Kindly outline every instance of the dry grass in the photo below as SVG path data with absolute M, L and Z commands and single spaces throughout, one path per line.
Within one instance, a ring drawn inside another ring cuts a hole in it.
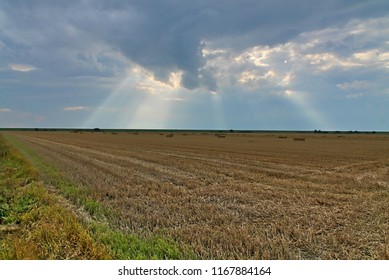
M 380 135 L 348 135 L 341 137 L 334 135 L 304 135 L 304 143 L 286 140 L 275 134 L 232 134 L 222 141 L 210 134 L 177 135 L 170 139 L 151 133 L 109 135 L 100 133 L 86 134 L 21 132 L 12 134 L 37 151 L 49 162 L 61 168 L 66 176 L 86 190 L 90 198 L 117 213 L 115 222 L 119 228 L 126 229 L 145 236 L 156 233 L 172 237 L 177 241 L 191 245 L 198 258 L 239 259 L 389 259 L 388 235 L 389 229 L 389 137 Z M 298 135 L 288 134 L 290 139 L 303 138 Z
M 0 137 L 0 148 L 3 152 L 0 161 L 0 259 L 108 259 L 112 258 L 105 246 L 94 241 L 87 229 L 78 219 L 76 215 L 60 204 L 57 196 L 50 194 L 42 183 L 37 180 L 37 173 L 13 150 L 7 149 Z

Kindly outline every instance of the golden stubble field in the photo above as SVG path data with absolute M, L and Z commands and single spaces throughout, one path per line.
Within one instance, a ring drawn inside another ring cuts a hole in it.
M 166 235 L 180 243 L 189 245 L 195 252 L 197 258 L 212 259 L 389 259 L 389 136 L 376 134 L 311 134 L 251 133 L 247 134 L 227 133 L 224 137 L 209 133 L 177 133 L 170 135 L 161 133 L 43 132 L 13 132 L 12 135 L 39 153 L 44 159 L 62 170 L 63 174 L 79 186 L 86 189 L 91 197 L 117 213 L 115 224 L 118 228 L 144 235 L 155 233 Z M 306 141 L 293 141 L 298 137 L 303 137 Z

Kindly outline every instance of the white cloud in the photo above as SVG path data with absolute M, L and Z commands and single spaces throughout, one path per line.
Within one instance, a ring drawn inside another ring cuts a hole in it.
M 201 51 L 203 57 L 216 56 L 218 56 L 227 52 L 226 50 L 220 48 L 214 49 L 203 48 Z
M 296 92 L 288 89 L 284 91 L 284 94 L 288 96 L 295 94 L 296 94 Z
M 369 50 L 361 52 L 354 53 L 354 55 L 353 55 L 355 59 L 365 63 L 366 62 L 372 61 L 372 60 L 377 58 L 379 56 L 379 52 L 378 49 L 372 49 L 374 50 Z
M 246 63 L 253 64 L 259 67 L 266 67 L 270 65 L 266 62 L 269 58 L 269 56 L 273 50 L 269 48 L 269 46 L 256 46 L 252 48 L 235 57 L 234 61 L 241 64 L 248 64 Z
M 87 108 L 83 106 L 75 106 L 71 107 L 64 107 L 63 110 L 68 111 L 79 111 L 86 110 Z
M 32 71 L 38 69 L 35 66 L 23 64 L 10 64 L 10 67 L 13 71 L 26 72 Z
M 386 27 L 389 23 L 389 18 L 377 18 L 366 20 L 352 20 L 342 26 L 333 27 L 304 33 L 289 42 L 272 46 L 264 46 L 260 45 L 249 48 L 239 53 L 235 53 L 228 49 L 210 49 L 206 46 L 213 46 L 212 42 L 205 42 L 206 53 L 212 53 L 214 56 L 204 57 L 208 60 L 204 68 L 212 69 L 218 85 L 225 89 L 233 86 L 237 86 L 250 91 L 267 92 L 274 90 L 286 90 L 297 86 L 310 88 L 309 80 L 321 78 L 323 83 L 328 83 L 328 77 L 334 76 L 339 80 L 338 73 L 348 73 L 358 79 L 359 75 L 386 71 L 389 67 L 389 45 L 385 36 L 389 36 L 389 32 Z M 371 87 L 370 83 L 360 80 L 334 83 L 330 86 L 344 90 L 366 89 Z M 380 79 L 381 76 L 373 75 L 365 79 Z M 382 79 L 377 83 L 383 83 Z
M 11 112 L 12 110 L 8 108 L 0 108 L 0 112 Z
M 337 67 L 338 68 L 342 68 L 344 69 L 365 66 L 361 63 L 359 63 L 348 58 L 343 58 L 335 53 L 327 52 L 320 53 L 308 54 L 302 57 L 305 59 L 307 65 L 314 66 L 310 67 L 317 72 L 325 72 Z
M 371 87 L 371 84 L 368 82 L 367 81 L 355 80 L 356 81 L 347 82 L 335 85 L 339 88 L 346 91 L 349 90 L 354 90 L 367 89 Z
M 129 86 L 133 86 L 137 89 L 145 93 L 153 95 L 154 94 L 165 94 L 177 90 L 181 88 L 182 71 L 170 72 L 166 81 L 161 81 L 156 78 L 153 73 L 142 67 L 138 65 L 133 65 L 128 74 L 133 77 L 132 78 Z

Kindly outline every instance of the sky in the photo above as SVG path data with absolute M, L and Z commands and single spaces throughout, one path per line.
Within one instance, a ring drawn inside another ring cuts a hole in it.
M 140 0 L 126 1 L 104 0 L 65 1 L 33 0 L 0 0 L 0 127 L 14 128 L 21 127 L 167 129 L 332 130 L 389 131 L 389 0 L 329 0 L 325 1 L 307 0 Z

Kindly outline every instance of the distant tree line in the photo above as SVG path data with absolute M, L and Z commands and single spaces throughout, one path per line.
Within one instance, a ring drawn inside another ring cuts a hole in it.
M 312 132 L 321 134 L 332 133 L 339 134 L 343 133 L 352 134 L 367 133 L 371 133 L 373 134 L 377 133 L 375 131 L 365 132 L 361 132 L 356 130 L 354 131 L 348 130 L 350 131 L 328 131 L 316 130 L 316 129 Z

